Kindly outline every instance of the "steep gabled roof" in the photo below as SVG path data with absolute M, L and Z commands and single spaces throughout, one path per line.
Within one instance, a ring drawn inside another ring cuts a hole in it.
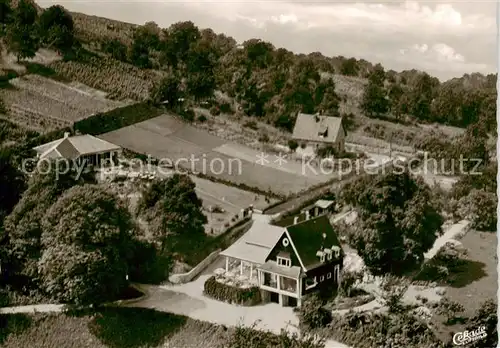
M 296 120 L 293 132 L 293 138 L 299 140 L 325 142 L 329 142 L 333 143 L 336 142 L 340 129 L 343 128 L 342 119 L 343 118 L 324 115 L 314 115 L 299 113 Z M 325 132 L 327 132 L 326 137 L 319 136 Z
M 304 267 L 309 270 L 321 265 L 320 259 L 316 255 L 317 251 L 323 248 L 330 248 L 333 246 L 341 247 L 337 235 L 329 221 L 328 217 L 322 214 L 321 216 L 307 220 L 291 226 L 285 227 L 288 233 L 299 257 L 302 262 Z

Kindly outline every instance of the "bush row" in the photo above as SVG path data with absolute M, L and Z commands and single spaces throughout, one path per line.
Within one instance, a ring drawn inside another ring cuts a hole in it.
M 228 285 L 217 282 L 214 276 L 212 276 L 205 282 L 204 287 L 204 294 L 217 300 L 227 302 L 231 304 L 237 304 L 245 306 L 253 306 L 258 304 L 262 302 L 260 291 L 259 287 L 254 287 L 243 289 Z
M 83 120 L 76 122 L 74 126 L 75 131 L 78 131 L 84 134 L 89 134 L 96 135 L 106 133 L 140 122 L 162 115 L 162 110 L 157 108 L 146 102 L 140 102 L 135 104 L 129 105 L 119 108 L 114 109 L 104 113 L 100 113 Z

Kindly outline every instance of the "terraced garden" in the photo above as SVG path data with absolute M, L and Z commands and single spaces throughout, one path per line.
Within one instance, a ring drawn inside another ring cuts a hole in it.
M 96 113 L 107 111 L 124 105 L 124 103 L 110 100 L 103 97 L 98 97 L 97 93 L 90 93 L 60 82 L 37 75 L 27 75 L 10 80 L 11 87 L 0 90 L 0 94 L 6 105 L 10 118 L 14 121 L 32 129 L 43 132 L 72 125 L 75 121 L 83 119 Z

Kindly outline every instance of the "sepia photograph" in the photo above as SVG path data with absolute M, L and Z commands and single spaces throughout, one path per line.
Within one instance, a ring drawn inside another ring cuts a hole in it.
M 0 0 L 0 348 L 498 348 L 498 243 L 497 74 L 500 63 L 500 2 L 491 0 L 301 0 Z

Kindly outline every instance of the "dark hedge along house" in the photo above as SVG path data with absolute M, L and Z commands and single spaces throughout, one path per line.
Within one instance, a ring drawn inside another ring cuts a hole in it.
M 330 223 L 327 215 L 320 215 L 285 227 L 273 225 L 260 221 L 256 221 L 245 235 L 219 255 L 226 257 L 226 273 L 232 276 L 237 273 L 242 277 L 247 277 L 249 282 L 259 286 L 265 302 L 277 302 L 284 306 L 300 306 L 302 296 L 323 286 L 340 285 L 340 275 L 343 259 L 343 253 L 336 233 Z

